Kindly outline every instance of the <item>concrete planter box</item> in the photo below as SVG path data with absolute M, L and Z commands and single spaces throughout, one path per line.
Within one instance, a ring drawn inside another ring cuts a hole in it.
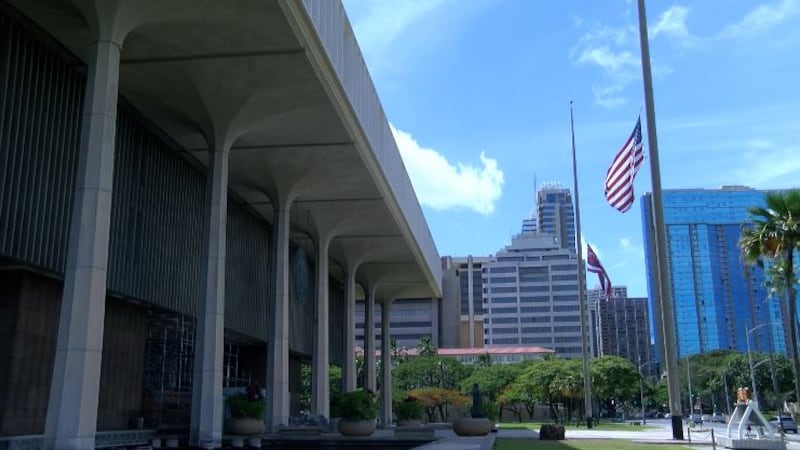
M 229 418 L 226 423 L 226 429 L 229 434 L 245 436 L 264 434 L 264 424 L 262 419 L 250 418 Z
M 397 422 L 397 426 L 402 427 L 421 427 L 422 425 L 422 420 L 418 419 L 399 419 Z
M 339 433 L 345 436 L 369 436 L 373 434 L 376 428 L 376 421 L 373 419 L 369 420 L 353 421 L 345 419 L 340 419 L 338 426 Z
M 481 436 L 488 435 L 492 428 L 492 422 L 487 418 L 458 418 L 453 423 L 453 429 L 456 434 L 460 436 Z

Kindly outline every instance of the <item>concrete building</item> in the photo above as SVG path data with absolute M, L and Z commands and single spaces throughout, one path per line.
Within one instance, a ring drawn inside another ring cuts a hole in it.
M 595 329 L 595 347 L 598 356 L 612 355 L 624 358 L 637 366 L 642 365 L 642 373 L 647 374 L 658 374 L 658 366 L 653 360 L 648 316 L 647 311 L 648 305 L 647 298 L 630 298 L 627 294 L 627 288 L 623 286 L 614 286 L 612 290 L 612 295 L 609 300 L 605 300 L 605 294 L 601 288 L 597 287 L 588 291 L 587 295 L 589 303 L 594 305 L 593 309 L 597 310 Z
M 443 295 L 441 305 L 441 332 L 440 346 L 444 348 L 482 348 L 484 344 L 484 266 L 491 261 L 493 257 L 456 257 L 444 256 L 442 260 L 442 269 L 443 273 L 442 284 Z
M 484 340 L 487 347 L 536 345 L 555 350 L 559 357 L 582 357 L 581 344 L 581 324 L 578 279 L 578 264 L 575 252 L 570 249 L 562 248 L 559 240 L 549 233 L 522 233 L 513 237 L 510 245 L 496 254 L 495 258 L 483 265 L 484 315 L 486 319 Z M 587 345 L 591 346 L 591 335 Z
M 372 321 L 379 302 L 386 336 L 391 308 L 405 299 L 441 296 L 439 257 L 341 3 L 336 0 L 276 0 L 221 2 L 134 0 L 10 0 L 0 2 L 0 343 L 0 439 L 25 448 L 89 449 L 114 443 L 136 445 L 153 430 L 169 428 L 196 448 L 221 446 L 224 387 L 256 382 L 266 387 L 266 427 L 274 432 L 297 412 L 298 372 L 303 361 L 312 364 L 312 412 L 329 416 L 328 363 L 342 365 L 345 390 L 355 388 L 354 315 L 356 297 L 366 298 L 368 322 Z M 390 365 L 383 365 L 380 418 L 385 425 L 391 422 Z M 366 386 L 375 387 L 375 357 L 367 359 Z M 366 347 L 375 348 L 374 335 L 367 333 Z
M 492 364 L 509 364 L 540 359 L 547 355 L 552 355 L 556 352 L 552 350 L 536 346 L 529 346 L 525 347 L 498 347 L 476 348 L 437 348 L 437 356 L 454 358 L 463 364 L 470 365 L 478 363 L 485 355 L 489 355 L 490 360 Z M 410 348 L 401 352 L 404 356 L 413 357 L 417 356 L 417 348 Z
M 664 190 L 663 195 L 664 217 L 666 227 L 671 289 L 674 303 L 677 349 L 679 357 L 719 349 L 747 350 L 747 331 L 763 323 L 772 323 L 753 332 L 749 337 L 751 349 L 763 352 L 785 352 L 787 344 L 781 302 L 768 296 L 763 284 L 764 275 L 762 270 L 744 264 L 738 245 L 742 227 L 748 219 L 747 207 L 764 205 L 764 192 L 741 186 L 728 186 L 718 189 L 696 189 Z M 651 195 L 646 193 L 642 199 L 642 215 L 648 278 L 648 291 L 651 302 L 650 318 L 657 351 L 656 356 L 660 361 L 663 347 L 661 330 L 652 323 L 661 314 L 656 301 L 655 254 L 652 234 Z
M 406 299 L 393 305 L 389 314 L 390 320 L 389 327 L 391 339 L 395 341 L 398 349 L 411 349 L 417 346 L 421 338 L 428 337 L 435 346 L 440 347 L 440 335 L 439 328 L 440 302 L 436 299 Z M 363 347 L 366 334 L 365 323 L 365 302 L 357 299 L 355 311 L 355 324 L 356 328 L 355 337 L 357 345 Z M 376 342 L 378 346 L 382 343 L 381 324 L 379 320 L 373 324 Z

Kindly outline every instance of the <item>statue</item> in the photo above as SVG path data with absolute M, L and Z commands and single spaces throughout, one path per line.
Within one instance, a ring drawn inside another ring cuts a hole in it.
M 481 408 L 481 396 L 479 388 L 477 383 L 474 383 L 472 390 L 472 403 L 471 414 L 472 418 L 480 418 L 484 417 Z

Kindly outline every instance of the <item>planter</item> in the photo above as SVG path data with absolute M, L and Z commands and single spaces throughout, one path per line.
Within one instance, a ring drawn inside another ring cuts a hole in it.
M 456 434 L 460 436 L 481 436 L 488 435 L 492 428 L 492 422 L 487 418 L 458 418 L 453 423 L 453 429 Z
M 229 418 L 226 423 L 226 427 L 227 433 L 235 435 L 258 435 L 264 433 L 264 424 L 262 419 L 250 418 Z
M 340 419 L 338 426 L 339 433 L 345 436 L 369 436 L 373 434 L 376 428 L 376 421 L 373 419 L 369 420 L 353 421 L 345 419 Z
M 421 427 L 422 425 L 422 420 L 420 419 L 398 419 L 397 424 L 397 426 L 404 427 Z

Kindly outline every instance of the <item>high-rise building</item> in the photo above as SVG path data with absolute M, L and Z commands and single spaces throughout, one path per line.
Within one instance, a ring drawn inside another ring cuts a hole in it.
M 764 205 L 764 192 L 741 186 L 727 186 L 719 189 L 687 189 L 663 191 L 663 205 L 667 239 L 667 254 L 674 311 L 678 355 L 683 356 L 719 349 L 732 349 L 742 351 L 747 349 L 748 331 L 761 324 L 772 323 L 750 333 L 750 348 L 754 350 L 785 352 L 786 344 L 780 301 L 769 297 L 764 285 L 763 270 L 744 264 L 738 244 L 742 227 L 748 219 L 747 207 Z M 652 199 L 649 193 L 642 197 L 642 211 L 650 306 L 650 323 L 656 346 L 656 357 L 663 361 L 663 345 L 661 328 L 652 326 L 661 313 L 658 307 L 658 298 L 652 218 Z
M 511 244 L 497 254 L 493 260 L 483 265 L 483 282 L 484 314 L 486 318 L 484 339 L 487 347 L 497 346 L 534 345 L 554 349 L 557 355 L 563 357 L 582 357 L 581 324 L 578 279 L 578 261 L 574 251 L 562 247 L 558 239 L 550 233 L 522 233 L 512 238 Z M 591 338 L 587 344 L 591 346 Z
M 423 337 L 430 338 L 432 343 L 436 346 L 440 346 L 439 319 L 439 307 L 440 303 L 437 299 L 423 298 L 421 299 L 406 299 L 392 303 L 389 313 L 390 318 L 390 336 L 395 342 L 398 349 L 407 348 L 415 348 Z M 355 311 L 355 337 L 357 345 L 364 347 L 365 323 L 365 300 L 356 300 Z M 382 339 L 380 323 L 381 317 L 381 303 L 375 303 L 375 321 L 373 325 L 375 329 L 376 348 L 380 348 Z
M 444 256 L 442 260 L 442 288 L 443 294 L 441 308 L 441 335 L 440 346 L 446 348 L 480 348 L 484 347 L 483 280 L 483 267 L 492 257 L 456 257 Z
M 589 304 L 594 306 L 596 312 L 595 335 L 595 347 L 598 356 L 614 355 L 627 359 L 637 366 L 641 365 L 643 373 L 647 374 L 656 373 L 657 367 L 653 363 L 646 298 L 628 298 L 626 286 L 617 286 L 612 288 L 612 297 L 606 300 L 604 292 L 600 287 L 588 290 L 587 295 Z
M 575 213 L 570 190 L 557 183 L 545 183 L 538 189 L 537 194 L 538 231 L 552 234 L 558 239 L 559 247 L 577 251 L 576 242 Z

